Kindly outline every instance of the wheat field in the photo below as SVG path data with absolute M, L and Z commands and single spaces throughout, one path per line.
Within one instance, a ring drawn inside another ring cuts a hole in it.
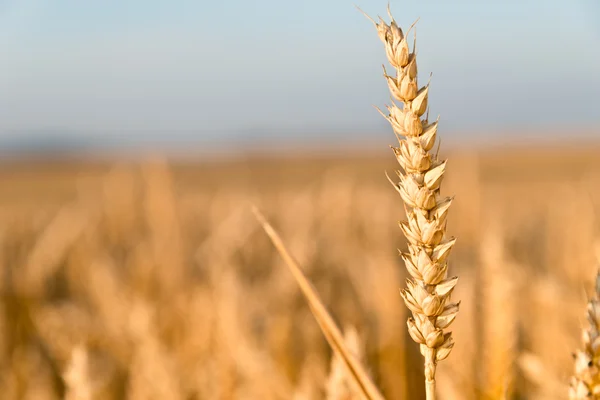
M 405 217 L 399 196 L 391 189 L 383 171 L 393 171 L 396 163 L 386 152 L 369 155 L 350 154 L 326 157 L 250 157 L 244 160 L 197 163 L 154 159 L 136 163 L 26 161 L 5 163 L 0 172 L 0 385 L 1 399 L 351 399 L 355 398 L 293 278 L 249 210 L 254 203 L 261 208 L 296 257 L 386 399 L 424 399 L 422 356 L 406 330 L 407 311 L 399 291 L 408 276 L 396 249 L 407 250 L 397 223 Z M 600 184 L 600 147 L 591 145 L 579 150 L 570 147 L 488 150 L 449 152 L 450 165 L 443 190 L 456 195 L 448 224 L 449 233 L 459 238 L 449 267 L 461 278 L 454 295 L 463 302 L 453 327 L 456 344 L 448 359 L 438 365 L 437 382 L 440 399 L 565 399 L 573 370 L 573 352 L 580 347 L 586 303 L 594 285 L 599 234 Z

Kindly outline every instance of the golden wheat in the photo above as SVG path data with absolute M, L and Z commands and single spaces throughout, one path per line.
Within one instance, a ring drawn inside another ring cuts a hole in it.
M 360 388 L 358 388 L 354 380 L 348 374 L 343 361 L 335 353 L 332 357 L 329 375 L 325 386 L 326 392 L 326 400 L 359 400 L 362 398 Z M 348 349 L 356 358 L 359 362 L 364 363 L 364 353 L 362 344 L 358 333 L 354 327 L 350 326 L 344 330 L 344 341 Z
M 407 307 L 411 310 L 413 317 L 408 319 L 408 327 L 411 337 L 420 345 L 425 361 L 426 398 L 432 400 L 436 398 L 435 386 L 436 364 L 448 356 L 454 344 L 450 332 L 443 332 L 454 320 L 458 311 L 458 303 L 449 302 L 458 277 L 447 278 L 447 258 L 455 242 L 454 238 L 446 238 L 446 218 L 452 199 L 440 197 L 440 188 L 447 163 L 429 152 L 435 145 L 438 122 L 429 123 L 428 118 L 422 119 L 428 108 L 429 84 L 419 89 L 417 79 L 416 44 L 410 52 L 407 36 L 394 20 L 388 7 L 389 25 L 382 19 L 378 22 L 371 20 L 377 29 L 379 37 L 384 43 L 388 61 L 395 69 L 395 74 L 391 76 L 384 72 L 393 101 L 388 107 L 389 115 L 382 114 L 390 123 L 399 141 L 399 147 L 392 147 L 402 170 L 397 172 L 401 183 L 392 183 L 404 201 L 408 221 L 400 223 L 402 230 L 409 242 L 409 252 L 401 254 L 412 280 L 407 280 L 408 288 L 401 292 Z M 399 108 L 394 99 L 403 105 Z
M 384 181 L 372 177 L 392 163 L 380 154 L 367 157 L 363 154 L 324 160 L 306 158 L 210 164 L 179 164 L 122 168 L 100 176 L 108 167 L 91 167 L 83 163 L 68 171 L 28 166 L 27 174 L 7 166 L 0 171 L 0 387 L 1 399 L 59 400 L 73 393 L 64 379 L 74 361 L 74 348 L 86 348 L 94 399 L 116 400 L 146 394 L 163 380 L 168 385 L 153 392 L 198 399 L 322 399 L 332 354 L 296 283 L 244 205 L 257 201 L 255 192 L 285 239 L 336 321 L 356 326 L 364 340 L 364 361 L 373 380 L 387 399 L 424 399 L 420 354 L 404 330 L 407 311 L 403 303 L 394 300 L 404 276 L 394 253 L 394 226 L 388 222 L 397 213 L 396 200 Z M 516 153 L 503 150 L 451 154 L 452 165 L 444 179 L 444 190 L 457 195 L 447 227 L 462 241 L 452 254 L 461 283 L 454 294 L 466 304 L 452 328 L 458 339 L 452 361 L 437 364 L 436 380 L 440 399 L 487 400 L 487 374 L 476 375 L 477 370 L 502 371 L 507 363 L 496 354 L 508 344 L 504 333 L 514 336 L 511 351 L 519 360 L 511 390 L 513 398 L 546 399 L 567 398 L 568 378 L 572 373 L 571 351 L 579 345 L 581 311 L 586 301 L 581 295 L 581 283 L 594 263 L 590 250 L 595 232 L 589 228 L 590 207 L 582 207 L 581 193 L 573 189 L 588 170 L 600 170 L 597 154 L 560 148 Z M 518 313 L 503 313 L 506 332 L 494 336 L 473 328 L 480 315 L 502 305 L 507 287 L 495 285 L 492 272 L 480 292 L 474 273 L 483 266 L 476 253 L 488 249 L 492 258 L 495 251 L 490 242 L 502 247 L 501 273 L 514 284 L 509 291 L 519 304 Z M 178 263 L 184 278 L 162 280 L 169 272 L 169 254 Z M 600 180 L 585 187 L 594 199 L 600 198 Z M 477 186 L 464 181 L 474 168 L 481 178 Z M 489 358 L 476 346 L 479 342 L 494 349 Z M 484 219 L 476 212 L 475 195 L 480 195 Z M 502 229 L 488 229 L 490 221 L 502 221 Z M 464 161 L 477 155 L 478 164 Z
M 588 327 L 583 330 L 583 348 L 574 354 L 575 363 L 574 367 L 575 371 L 570 383 L 569 396 L 570 400 L 595 399 L 600 399 L 600 272 L 597 273 L 593 296 L 588 302 L 586 316 Z

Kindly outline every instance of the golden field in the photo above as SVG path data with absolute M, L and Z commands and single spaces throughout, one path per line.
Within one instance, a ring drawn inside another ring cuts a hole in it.
M 355 350 L 387 399 L 424 399 L 421 354 L 405 330 L 408 312 L 399 294 L 407 275 L 397 250 L 407 247 L 397 222 L 404 218 L 402 201 L 383 174 L 396 168 L 393 154 L 383 151 L 372 155 L 261 157 L 207 163 L 148 161 L 136 163 L 44 161 L 4 162 L 0 173 L 0 399 L 354 399 L 353 395 L 336 396 L 330 371 L 332 354 L 296 283 L 249 210 L 255 203 L 267 216 L 301 264 L 340 326 L 358 334 Z M 453 327 L 456 344 L 448 360 L 439 365 L 438 387 L 440 399 L 565 399 L 573 365 L 572 354 L 580 345 L 586 303 L 598 268 L 596 252 L 600 252 L 600 145 L 589 145 L 584 150 L 568 147 L 457 151 L 441 155 L 450 160 L 442 194 L 455 196 L 447 228 L 459 240 L 450 258 L 450 273 L 461 277 L 452 298 L 461 299 L 461 310 Z

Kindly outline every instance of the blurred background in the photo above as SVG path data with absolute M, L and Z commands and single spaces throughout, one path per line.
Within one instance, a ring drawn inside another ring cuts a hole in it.
M 282 235 L 387 399 L 424 399 L 421 355 L 406 332 L 407 312 L 398 292 L 407 275 L 396 250 L 407 247 L 397 223 L 405 217 L 401 200 L 384 176 L 398 167 L 388 146 L 396 142 L 392 130 L 371 105 L 382 107 L 390 99 L 381 68 L 386 55 L 371 23 L 348 1 L 147 1 L 0 0 L 0 391 L 2 399 L 358 399 L 338 376 L 329 348 L 295 282 L 248 209 L 258 204 Z M 600 231 L 600 4 L 592 0 L 568 2 L 532 0 L 493 2 L 428 0 L 390 3 L 397 21 L 406 28 L 416 20 L 420 84 L 431 79 L 430 114 L 440 116 L 441 157 L 450 159 L 442 195 L 455 195 L 448 232 L 458 238 L 449 268 L 461 278 L 454 297 L 463 301 L 454 329 L 456 344 L 450 357 L 440 365 L 438 382 L 441 399 L 566 399 L 573 351 L 579 347 L 585 307 L 598 266 Z M 365 0 L 356 2 L 369 16 L 385 15 L 386 1 Z

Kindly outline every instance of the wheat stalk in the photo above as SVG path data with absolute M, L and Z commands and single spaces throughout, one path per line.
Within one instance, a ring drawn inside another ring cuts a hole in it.
M 69 363 L 63 375 L 63 379 L 66 387 L 66 393 L 65 398 L 68 400 L 91 400 L 93 392 L 90 372 L 89 369 L 89 358 L 87 350 L 84 346 L 77 346 L 72 351 Z
M 331 359 L 331 366 L 325 388 L 326 396 L 326 400 L 359 400 L 363 398 L 360 393 L 360 389 L 356 385 L 355 381 L 349 376 L 343 360 L 334 353 Z M 364 364 L 364 351 L 362 347 L 361 339 L 357 331 L 353 326 L 349 326 L 344 331 L 344 341 L 348 350 L 356 357 L 358 361 Z
M 296 280 L 301 290 L 305 296 L 309 304 L 310 308 L 326 339 L 334 352 L 344 364 L 347 370 L 349 378 L 353 380 L 365 400 L 384 400 L 384 398 L 370 378 L 365 369 L 356 357 L 347 347 L 344 342 L 343 335 L 312 285 L 303 272 L 296 260 L 289 252 L 278 233 L 271 225 L 257 208 L 253 206 L 252 210 L 262 227 L 276 249 L 280 254 Z
M 387 114 L 380 112 L 390 123 L 399 141 L 399 147 L 392 147 L 402 170 L 397 172 L 401 182 L 397 184 L 390 180 L 403 199 L 408 220 L 399 224 L 408 241 L 409 253 L 400 253 L 413 280 L 407 280 L 408 288 L 401 291 L 403 299 L 414 317 L 408 319 L 408 329 L 411 336 L 420 346 L 425 362 L 426 399 L 435 399 L 435 382 L 436 364 L 448 356 L 453 346 L 452 332 L 443 332 L 456 318 L 459 304 L 450 302 L 450 296 L 457 282 L 457 277 L 447 278 L 447 258 L 455 242 L 455 238 L 446 238 L 446 218 L 452 199 L 440 197 L 440 187 L 447 163 L 429 152 L 433 147 L 436 139 L 438 122 L 429 123 L 427 117 L 421 119 L 427 110 L 429 84 L 418 89 L 416 55 L 416 37 L 411 53 L 408 43 L 408 38 L 398 26 L 392 16 L 388 5 L 388 14 L 391 20 L 389 25 L 380 17 L 378 23 L 367 15 L 377 29 L 379 37 L 384 43 L 388 60 L 395 70 L 395 75 L 388 75 L 384 68 L 384 75 L 393 98 Z M 399 108 L 395 100 L 402 104 Z
M 589 326 L 583 332 L 583 348 L 574 354 L 575 363 L 574 367 L 575 371 L 570 384 L 569 395 L 569 399 L 573 400 L 590 399 L 600 399 L 600 298 L 600 272 L 596 276 L 595 291 L 595 296 L 588 303 L 586 316 Z

